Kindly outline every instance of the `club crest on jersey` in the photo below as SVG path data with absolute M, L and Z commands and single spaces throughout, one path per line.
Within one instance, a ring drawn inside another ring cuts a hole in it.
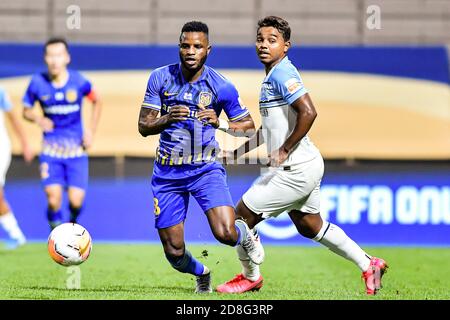
M 66 91 L 66 98 L 67 102 L 72 103 L 76 101 L 78 97 L 77 95 L 77 91 L 73 89 L 70 89 Z
M 200 92 L 199 97 L 199 106 L 204 107 L 206 107 L 211 104 L 212 100 L 212 96 L 211 92 Z

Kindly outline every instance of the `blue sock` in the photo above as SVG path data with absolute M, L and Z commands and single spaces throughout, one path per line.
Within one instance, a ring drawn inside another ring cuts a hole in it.
M 239 245 L 243 239 L 245 239 L 247 235 L 247 229 L 243 220 L 238 219 L 235 222 L 236 231 L 238 232 L 238 240 L 236 244 L 237 245 Z
M 47 218 L 51 229 L 53 229 L 57 226 L 62 223 L 62 213 L 61 209 L 54 211 L 49 207 L 47 209 Z
M 73 223 L 77 223 L 77 221 L 78 217 L 83 209 L 83 207 L 74 207 L 71 205 L 69 205 L 70 215 L 70 222 Z
M 202 275 L 205 268 L 205 266 L 197 260 L 196 259 L 192 257 L 191 253 L 187 250 L 185 250 L 185 252 L 183 256 L 179 257 L 174 257 L 166 254 L 166 257 L 174 269 L 178 270 L 180 272 L 185 273 L 189 273 L 197 276 Z

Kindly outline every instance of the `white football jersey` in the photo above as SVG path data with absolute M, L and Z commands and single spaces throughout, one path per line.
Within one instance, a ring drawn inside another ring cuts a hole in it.
M 268 154 L 281 147 L 293 130 L 296 124 L 297 114 L 290 105 L 300 97 L 307 93 L 298 71 L 286 56 L 276 65 L 272 68 L 263 81 L 261 89 L 259 106 L 262 119 L 262 126 L 264 139 L 267 146 L 267 150 Z M 287 166 L 294 165 L 310 161 L 320 154 L 319 150 L 306 135 L 291 151 L 287 160 L 280 165 Z

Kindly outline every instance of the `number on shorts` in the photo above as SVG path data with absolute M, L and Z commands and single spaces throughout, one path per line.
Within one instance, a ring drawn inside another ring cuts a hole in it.
M 49 167 L 48 163 L 44 162 L 40 165 L 40 171 L 41 179 L 44 180 L 48 178 L 49 176 Z
M 159 204 L 158 200 L 155 196 L 153 199 L 154 203 L 154 213 L 157 217 L 159 215 L 161 210 L 158 204 Z

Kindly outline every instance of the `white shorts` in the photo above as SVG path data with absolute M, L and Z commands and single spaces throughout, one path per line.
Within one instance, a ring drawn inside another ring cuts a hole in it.
M 256 214 L 262 214 L 263 218 L 273 217 L 277 216 L 285 211 L 296 210 L 306 213 L 316 214 L 320 213 L 320 185 L 324 170 L 324 164 L 322 156 L 318 156 L 311 161 L 297 165 L 291 167 L 291 170 L 285 170 L 282 168 L 268 168 L 268 172 L 264 173 L 258 178 L 247 192 L 242 196 L 242 200 L 247 207 Z
M 11 153 L 9 149 L 4 150 L 3 148 L 1 149 L 0 150 L 0 187 L 3 187 L 5 184 L 6 174 L 8 170 L 11 160 Z

